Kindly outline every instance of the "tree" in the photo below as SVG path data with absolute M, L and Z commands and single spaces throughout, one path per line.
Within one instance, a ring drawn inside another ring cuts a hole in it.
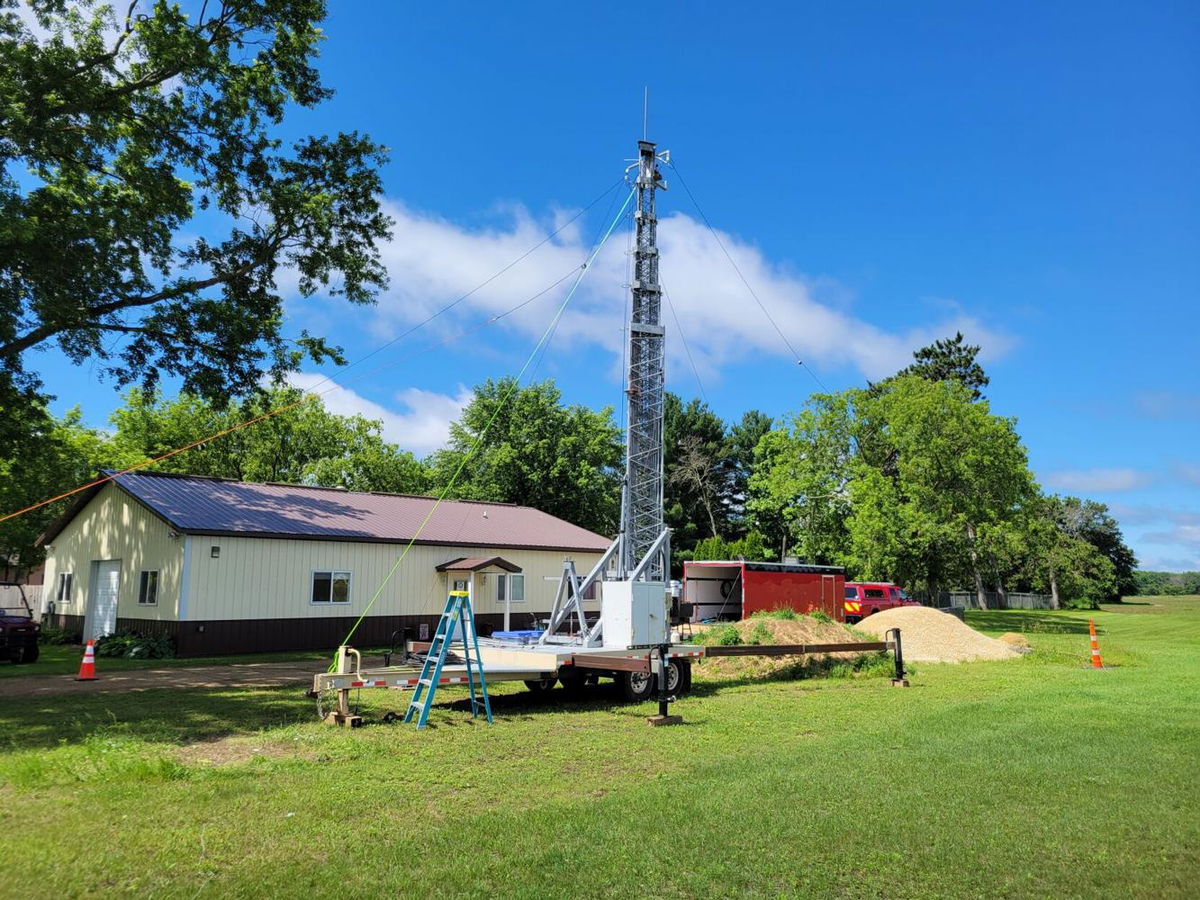
M 314 107 L 330 95 L 313 66 L 325 13 L 324 0 L 244 0 L 203 6 L 193 19 L 179 6 L 160 2 L 143 14 L 134 0 L 120 19 L 96 0 L 29 0 L 45 36 L 38 35 L 10 10 L 0 15 L 0 400 L 7 413 L 0 428 L 0 454 L 38 426 L 27 414 L 42 400 L 40 382 L 29 353 L 55 345 L 76 365 L 89 359 L 118 384 L 152 388 L 162 376 L 178 376 L 187 392 L 218 401 L 253 390 L 264 373 L 293 370 L 304 357 L 340 359 L 336 350 L 307 332 L 286 336 L 278 274 L 285 268 L 295 273 L 301 296 L 323 293 L 366 304 L 387 281 L 376 244 L 388 235 L 390 222 L 381 210 L 378 168 L 385 150 L 360 134 L 303 137 L 287 148 L 276 134 L 289 106 Z
M 515 503 L 534 507 L 601 534 L 615 534 L 620 506 L 620 470 L 624 453 L 620 429 L 613 423 L 611 407 L 597 412 L 578 405 L 563 406 L 559 389 L 549 380 L 521 388 L 512 377 L 480 384 L 457 422 L 451 423 L 448 447 L 432 456 L 434 484 L 454 497 Z
M 701 539 L 689 555 L 688 559 L 705 560 L 729 560 L 744 559 L 754 561 L 769 561 L 775 558 L 773 551 L 766 545 L 763 535 L 753 529 L 743 537 L 729 542 L 720 536 Z
M 412 454 L 382 440 L 379 423 L 360 416 L 342 416 L 329 412 L 317 397 L 308 398 L 296 388 L 279 386 L 235 406 L 220 408 L 196 395 L 184 394 L 168 399 L 131 388 L 123 405 L 109 417 L 116 430 L 112 443 L 127 460 L 139 461 L 155 458 L 281 408 L 285 411 L 156 463 L 153 470 L 263 482 L 301 483 L 358 490 L 409 493 L 425 492 L 430 482 L 427 470 Z
M 1134 574 L 1137 561 L 1133 551 L 1126 545 L 1118 523 L 1111 515 L 1106 504 L 1074 497 L 1053 497 L 1053 513 L 1060 528 L 1068 534 L 1086 541 L 1112 563 L 1114 581 L 1111 592 L 1104 600 L 1114 602 L 1124 595 L 1131 595 L 1137 593 L 1137 584 Z
M 898 377 L 913 375 L 932 381 L 956 381 L 970 390 L 973 400 L 980 400 L 983 396 L 981 389 L 989 384 L 990 380 L 976 359 L 981 347 L 966 344 L 962 332 L 957 332 L 954 338 L 941 339 L 914 352 L 914 362 L 898 373 Z
M 972 577 L 981 606 L 986 606 L 984 579 L 987 532 L 1018 520 L 1023 508 L 1036 496 L 1036 487 L 1013 420 L 992 415 L 986 401 L 974 402 L 970 389 L 954 380 L 932 381 L 909 375 L 895 378 L 883 393 L 861 399 L 856 410 L 871 430 L 882 435 L 894 452 L 888 454 L 889 470 L 881 470 L 860 455 L 855 458 L 851 496 L 854 510 L 848 523 L 853 549 L 863 555 L 874 540 L 898 542 L 910 564 L 924 560 L 926 585 L 935 593 L 943 577 L 961 572 Z M 860 508 L 887 510 L 899 521 L 898 532 L 881 516 L 860 515 Z M 883 499 L 873 496 L 887 488 Z
M 1195 571 L 1177 572 L 1167 572 L 1139 570 L 1134 573 L 1137 587 L 1136 594 L 1145 596 L 1200 594 L 1200 572 Z
M 79 407 L 70 410 L 62 419 L 53 419 L 42 407 L 36 407 L 38 426 L 28 434 L 19 451 L 6 458 L 0 458 L 0 510 L 5 514 L 12 513 L 62 492 L 66 488 L 89 482 L 101 468 L 129 464 L 129 458 L 120 452 L 103 433 L 84 427 Z M 0 566 L 28 572 L 44 559 L 44 549 L 35 546 L 36 539 L 72 504 L 70 498 L 31 511 L 0 524 Z
M 1131 550 L 1125 545 L 1119 528 L 1103 503 L 1067 496 L 1051 495 L 1041 498 L 1037 508 L 1037 519 L 1031 532 L 1031 581 L 1037 586 L 1049 590 L 1057 607 L 1061 599 L 1073 605 L 1094 606 L 1100 602 L 1113 602 L 1123 594 L 1136 592 L 1138 586 L 1132 572 L 1136 561 Z
M 666 487 L 676 489 L 681 496 L 689 496 L 703 510 L 709 525 L 709 537 L 718 536 L 717 514 L 720 509 L 723 490 L 726 486 L 721 456 L 713 454 L 711 449 L 699 434 L 686 434 L 677 443 L 670 474 Z
M 844 555 L 848 536 L 845 525 L 851 508 L 847 491 L 856 444 L 853 405 L 857 392 L 831 395 L 813 394 L 807 407 L 794 415 L 785 427 L 766 433 L 756 446 L 754 471 L 749 478 L 747 508 L 753 525 L 770 537 L 782 556 L 788 554 L 789 547 L 804 559 L 818 563 L 838 562 Z
M 746 505 L 749 488 L 749 481 L 754 467 L 755 451 L 759 442 L 774 426 L 773 418 L 758 410 L 751 410 L 744 413 L 740 421 L 731 425 L 728 429 L 725 441 L 725 454 L 727 473 L 727 483 L 725 490 L 730 526 L 734 532 L 745 533 L 749 526 L 746 513 Z
M 667 391 L 664 396 L 664 509 L 666 525 L 672 529 L 672 552 L 678 563 L 681 554 L 691 550 L 702 536 L 715 536 L 725 531 L 727 514 L 727 473 L 725 423 L 702 400 L 693 399 L 685 404 L 677 395 Z
M 1064 497 L 1051 496 L 1039 498 L 1027 537 L 1029 581 L 1033 589 L 1050 593 L 1054 609 L 1064 605 L 1093 608 L 1110 597 L 1116 585 L 1115 569 L 1111 561 L 1086 540 L 1070 532 L 1069 515 L 1064 516 Z

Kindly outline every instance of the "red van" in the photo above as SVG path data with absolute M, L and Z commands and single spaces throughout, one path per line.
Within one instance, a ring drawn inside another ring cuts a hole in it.
M 846 582 L 844 588 L 844 614 L 846 623 L 851 624 L 880 611 L 900 606 L 920 606 L 919 602 L 913 600 L 897 585 L 890 583 L 858 583 Z

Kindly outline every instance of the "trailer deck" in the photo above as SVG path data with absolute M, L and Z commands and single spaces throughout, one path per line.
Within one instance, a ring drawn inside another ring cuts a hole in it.
M 604 676 L 627 680 L 627 697 L 632 700 L 649 699 L 654 690 L 656 662 L 668 673 L 668 691 L 681 694 L 690 690 L 692 661 L 708 657 L 792 656 L 845 652 L 892 652 L 895 664 L 894 685 L 906 686 L 899 628 L 891 630 L 884 641 L 818 644 L 704 646 L 677 643 L 666 645 L 660 661 L 659 648 L 590 648 L 558 644 L 523 645 L 488 639 L 479 640 L 479 661 L 487 682 L 523 681 L 533 689 L 547 689 L 560 679 L 565 685 L 580 685 Z M 357 717 L 349 714 L 349 691 L 367 689 L 415 690 L 420 683 L 422 653 L 430 648 L 428 642 L 407 642 L 406 656 L 415 661 L 381 668 L 361 669 L 361 656 L 350 646 L 339 650 L 338 671 L 315 674 L 310 695 L 318 700 L 318 712 L 332 722 L 358 724 Z M 469 685 L 470 674 L 461 657 L 447 660 L 438 679 L 438 686 Z

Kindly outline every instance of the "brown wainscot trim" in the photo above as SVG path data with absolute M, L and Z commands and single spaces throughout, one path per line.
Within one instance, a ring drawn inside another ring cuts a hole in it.
M 165 635 L 174 639 L 177 654 L 182 657 L 302 650 L 335 650 L 355 623 L 356 617 L 183 621 L 147 620 L 121 617 L 117 621 L 117 630 L 136 632 L 150 636 Z M 350 642 L 357 648 L 386 648 L 392 646 L 394 636 L 398 646 L 406 638 L 420 638 L 422 623 L 428 627 L 427 635 L 432 635 L 438 623 L 438 615 L 370 616 L 363 619 Z M 485 636 L 503 627 L 503 613 L 477 614 L 476 622 L 479 633 Z M 514 617 L 513 628 L 525 627 L 528 613 Z

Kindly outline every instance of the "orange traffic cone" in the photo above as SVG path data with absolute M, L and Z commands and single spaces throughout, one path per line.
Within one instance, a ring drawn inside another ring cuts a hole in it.
M 1093 668 L 1103 668 L 1100 652 L 1098 644 L 1095 625 L 1093 619 L 1089 619 L 1091 650 L 1091 662 Z
M 97 680 L 95 665 L 95 661 L 94 640 L 89 640 L 87 644 L 78 674 L 75 680 L 82 681 L 93 680 Z

